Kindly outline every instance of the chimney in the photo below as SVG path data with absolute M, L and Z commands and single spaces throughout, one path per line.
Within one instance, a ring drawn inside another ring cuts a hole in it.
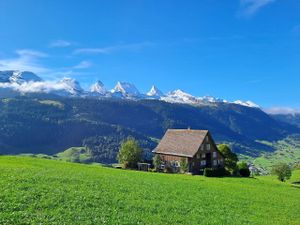
M 188 130 L 192 129 L 190 128 L 192 127 L 188 126 Z

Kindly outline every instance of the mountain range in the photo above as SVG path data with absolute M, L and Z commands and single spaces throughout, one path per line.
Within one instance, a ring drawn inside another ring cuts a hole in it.
M 98 81 L 90 87 L 88 91 L 82 89 L 79 83 L 75 79 L 69 78 L 64 78 L 58 81 L 44 81 L 34 73 L 25 71 L 0 71 L 0 96 L 10 96 L 28 93 L 50 93 L 65 96 L 81 97 L 118 98 L 135 100 L 140 99 L 155 99 L 173 103 L 178 103 L 196 105 L 211 105 L 222 102 L 222 103 L 237 104 L 249 107 L 259 108 L 259 106 L 250 101 L 243 101 L 239 100 L 232 102 L 210 96 L 198 97 L 189 94 L 179 89 L 165 94 L 153 85 L 148 93 L 143 94 L 134 86 L 136 85 L 126 82 L 118 82 L 112 90 L 108 90 L 101 81 Z
M 106 89 L 101 81 L 97 81 L 88 91 L 81 88 L 79 83 L 70 78 L 65 78 L 59 81 L 44 81 L 32 72 L 1 71 L 0 79 L 0 154 L 38 153 L 55 154 L 71 147 L 78 146 L 85 146 L 91 151 L 94 160 L 98 162 L 112 163 L 116 161 L 116 156 L 120 143 L 129 136 L 135 137 L 140 143 L 147 157 L 151 157 L 151 151 L 168 128 L 179 128 L 206 129 L 210 131 L 217 143 L 229 143 L 234 151 L 244 156 L 257 157 L 265 153 L 271 153 L 278 150 L 268 143 L 274 143 L 289 137 L 300 137 L 293 134 L 300 134 L 299 120 L 287 117 L 270 115 L 262 111 L 260 107 L 251 102 L 232 102 L 212 97 L 196 97 L 177 89 L 167 94 L 162 93 L 157 87 L 153 86 L 149 92 L 145 94 L 140 93 L 134 85 L 126 82 L 118 82 L 112 90 Z

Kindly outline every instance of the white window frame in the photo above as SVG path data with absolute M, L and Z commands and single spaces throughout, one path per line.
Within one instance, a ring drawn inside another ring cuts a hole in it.
M 217 160 L 213 160 L 213 165 L 215 166 L 219 165 L 218 164 Z
M 208 151 L 211 150 L 211 146 L 208 142 L 208 144 L 206 144 L 206 148 Z
M 217 152 L 214 151 L 213 154 L 213 158 L 217 158 Z
M 202 159 L 206 158 L 206 154 L 204 153 L 202 153 L 201 156 L 201 158 L 204 158 Z
M 206 166 L 206 160 L 201 160 L 200 165 L 202 166 Z

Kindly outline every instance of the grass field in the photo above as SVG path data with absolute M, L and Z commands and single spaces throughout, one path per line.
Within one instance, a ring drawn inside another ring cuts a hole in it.
M 0 224 L 152 224 L 239 224 L 269 224 L 276 225 L 291 224 L 300 225 L 300 188 L 294 187 L 289 183 L 281 183 L 272 177 L 246 178 L 206 178 L 201 176 L 179 175 L 138 172 L 121 170 L 96 166 L 63 162 L 52 160 L 24 157 L 0 156 Z M 300 171 L 296 171 L 292 179 L 293 182 L 300 181 Z

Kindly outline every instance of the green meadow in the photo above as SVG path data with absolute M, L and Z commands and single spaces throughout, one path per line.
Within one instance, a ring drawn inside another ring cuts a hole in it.
M 300 181 L 300 171 L 294 171 L 293 176 L 290 182 L 282 183 L 270 176 L 251 178 L 208 178 L 201 176 L 166 174 L 122 170 L 92 165 L 79 164 L 38 158 L 10 156 L 0 156 L 0 224 L 137 224 L 231 224 L 261 224 L 284 225 L 289 224 L 300 225 L 300 190 L 299 186 L 292 184 Z

